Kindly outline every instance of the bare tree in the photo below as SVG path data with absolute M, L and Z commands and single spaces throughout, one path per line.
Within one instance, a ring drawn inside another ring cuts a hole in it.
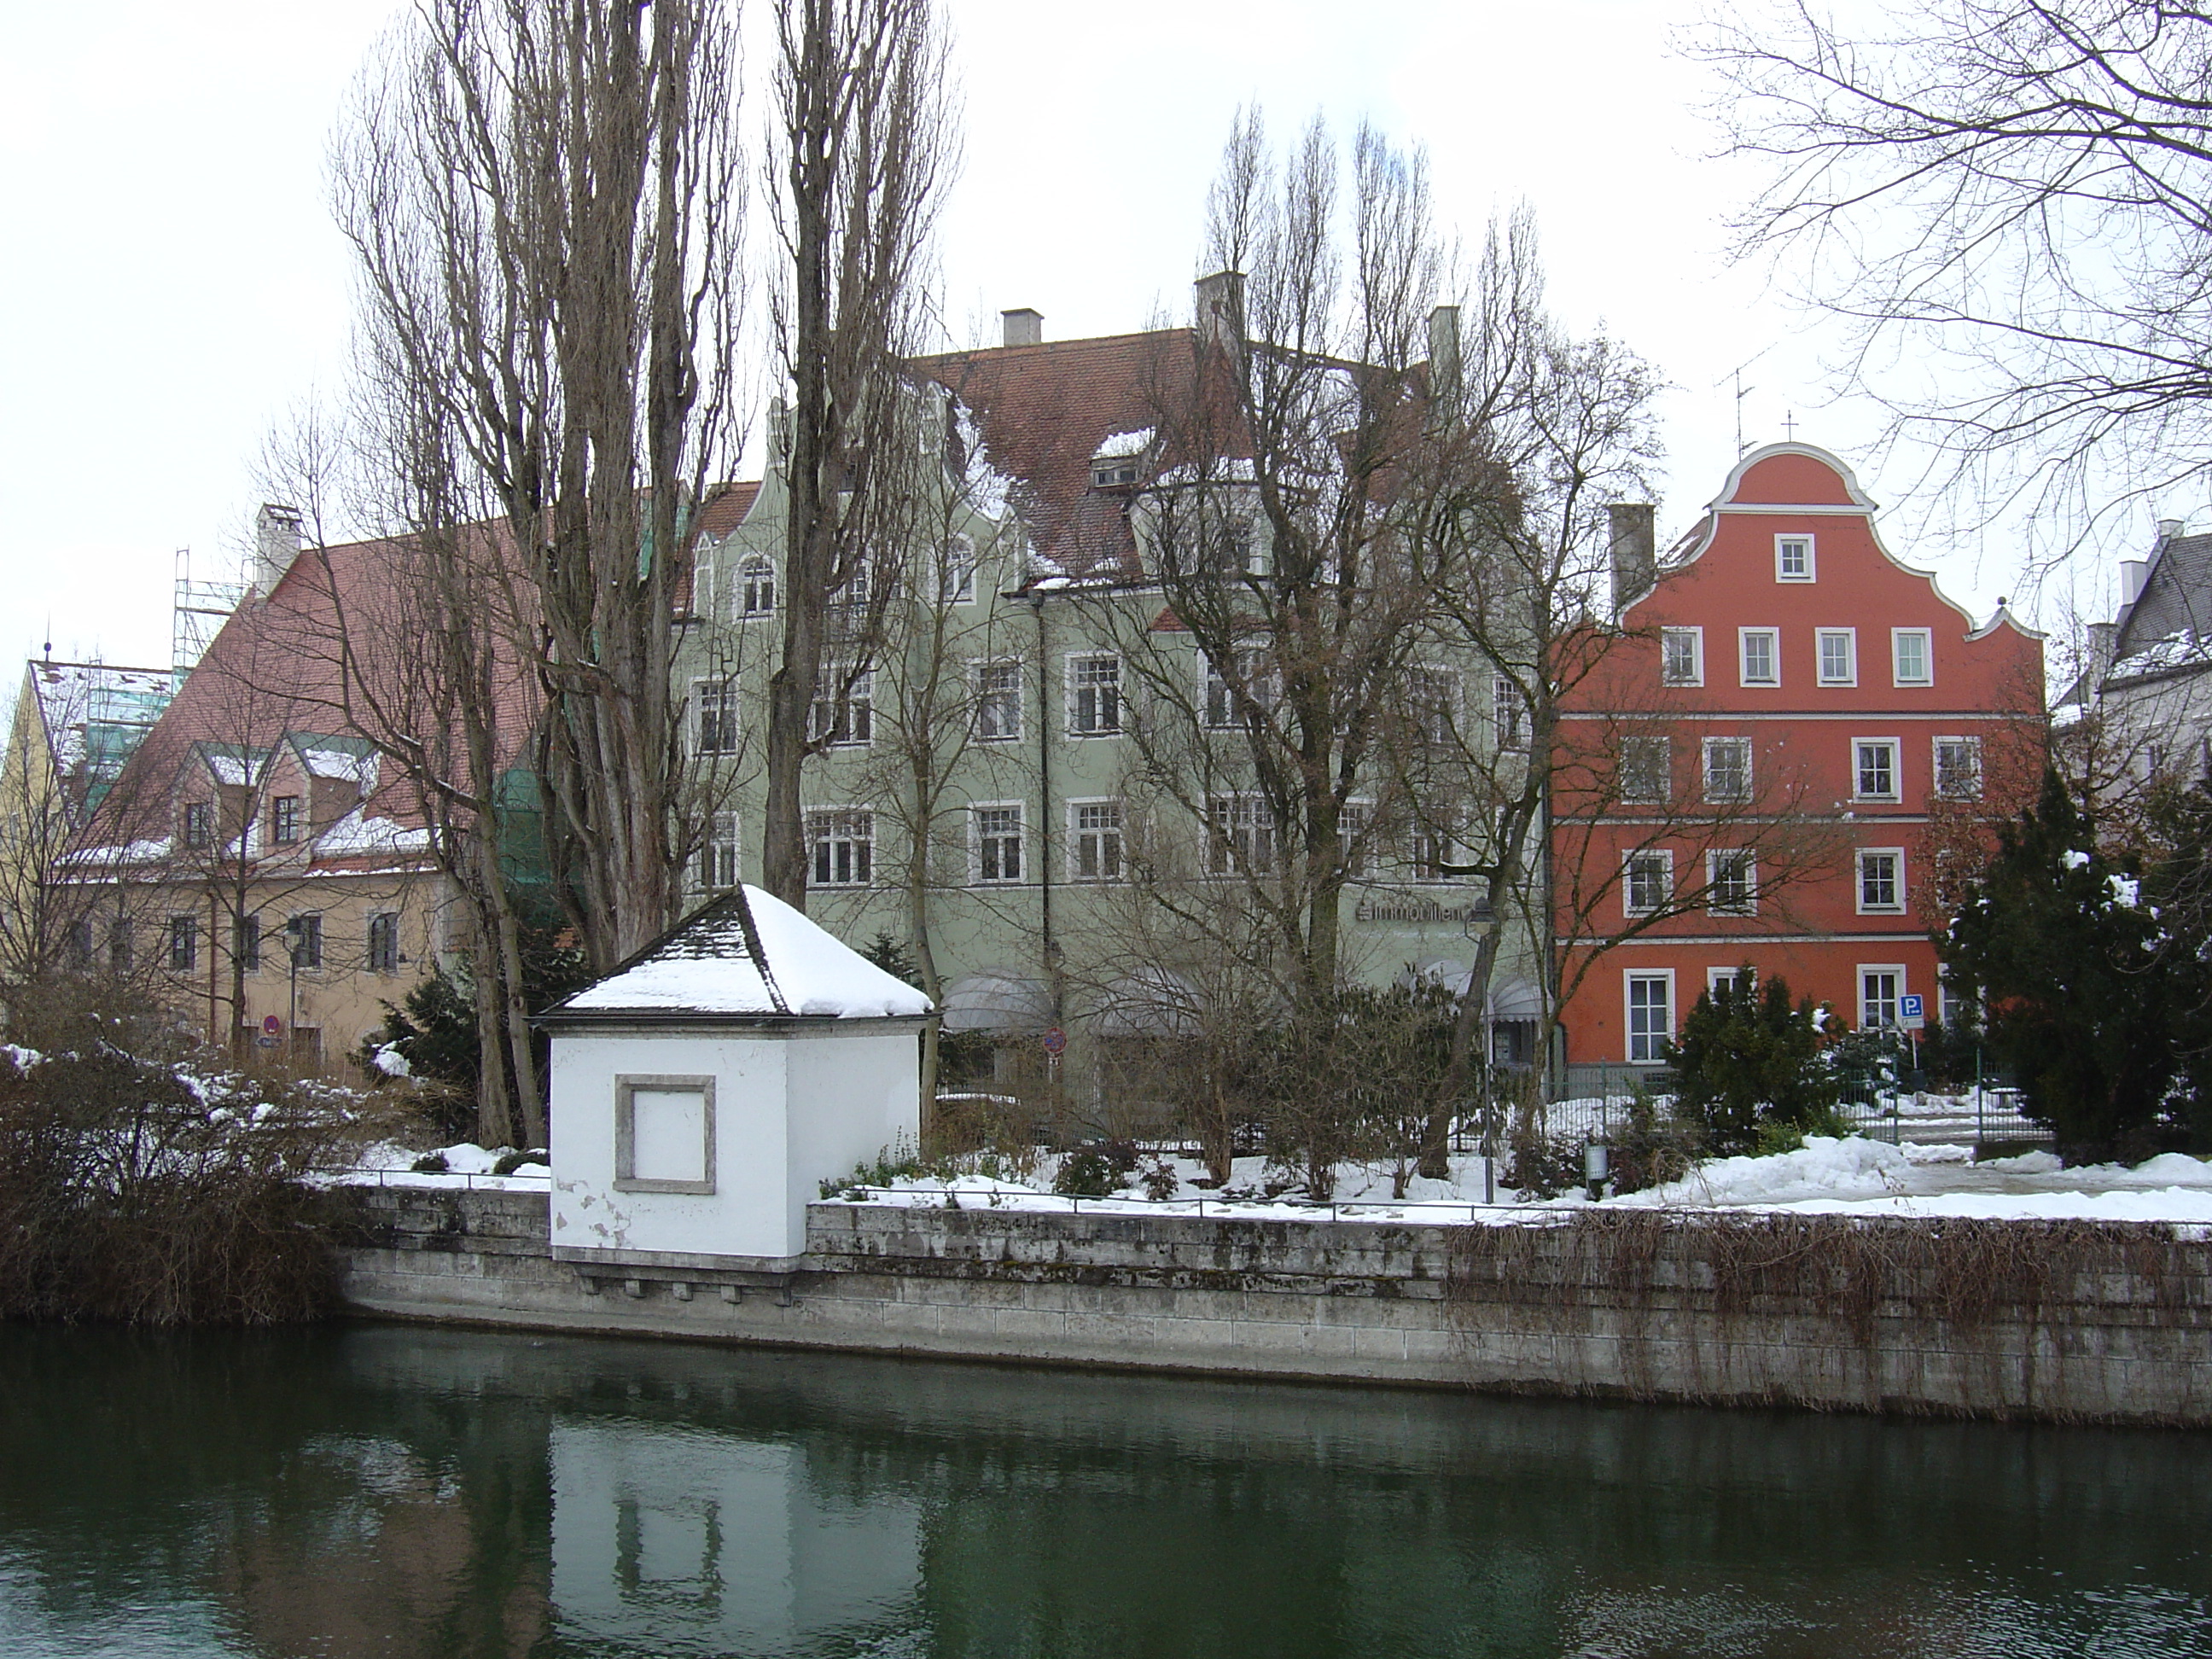
M 2111 505 L 2109 480 L 2155 490 L 2200 469 L 2212 372 L 2212 340 L 2204 325 L 2212 224 L 2212 19 L 2198 9 L 2130 0 L 1959 0 L 1878 14 L 1861 30 L 1836 24 L 1802 0 L 1715 25 L 1702 49 L 1728 79 L 1719 113 L 1734 152 L 1772 162 L 1774 179 L 1738 222 L 1741 248 L 1784 257 L 1814 300 L 1858 326 L 1856 374 L 1869 384 L 1904 371 L 1877 372 L 1877 355 L 1903 347 L 1924 378 L 1891 399 L 1913 428 L 1951 451 L 1962 470 L 1989 461 L 2045 507 L 2070 507 L 2075 522 Z
M 801 799 L 801 768 L 823 739 L 811 726 L 825 671 L 842 673 L 831 701 L 842 701 L 879 642 L 897 568 L 871 570 L 884 550 L 903 550 L 910 541 L 915 426 L 903 365 L 921 344 L 922 259 L 954 145 L 945 100 L 946 52 L 929 0 L 777 0 L 774 167 L 769 181 L 787 279 L 776 290 L 778 343 L 790 396 L 773 437 L 790 492 L 781 595 L 782 647 L 769 688 L 763 872 L 766 889 L 798 908 L 806 903 L 806 859 Z
M 606 9 L 556 6 L 544 0 L 427 0 L 365 75 L 336 156 L 338 217 L 359 258 L 369 397 L 385 417 L 380 451 L 435 537 L 491 515 L 503 516 L 528 592 L 501 613 L 540 678 L 538 757 L 556 894 L 598 969 L 608 969 L 671 922 L 679 902 L 687 811 L 683 711 L 672 683 L 672 628 L 689 579 L 685 555 L 710 484 L 734 457 L 742 422 L 732 392 L 742 318 L 740 240 L 744 198 L 734 27 L 717 0 Z M 463 684 L 483 665 L 458 659 L 448 665 Z

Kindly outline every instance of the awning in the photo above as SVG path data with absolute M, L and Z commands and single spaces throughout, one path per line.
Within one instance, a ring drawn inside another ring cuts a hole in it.
M 945 986 L 942 1001 L 943 1029 L 951 1031 L 977 1030 L 1012 1035 L 1031 1035 L 1047 1030 L 1054 1023 L 1051 992 L 1047 983 L 1008 969 L 991 968 L 957 979 Z
M 1493 978 L 1489 988 L 1488 1017 L 1494 1020 L 1535 1019 L 1540 1017 L 1543 1006 L 1540 989 L 1534 983 L 1522 978 Z M 1464 994 L 1471 973 L 1471 963 L 1446 957 L 1419 964 L 1414 972 L 1420 980 L 1443 987 L 1455 995 Z

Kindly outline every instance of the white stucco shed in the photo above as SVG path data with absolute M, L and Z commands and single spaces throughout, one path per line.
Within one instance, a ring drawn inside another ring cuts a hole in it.
M 720 1285 L 726 1296 L 750 1282 L 781 1282 L 803 1251 L 805 1209 L 823 1181 L 919 1133 L 919 1030 L 930 1006 L 923 994 L 875 967 L 796 910 L 759 889 L 744 887 L 702 910 L 613 974 L 571 996 L 540 1017 L 550 1036 L 551 1238 L 556 1259 L 574 1263 L 592 1289 L 605 1279 L 639 1296 L 658 1282 L 688 1297 L 696 1285 Z

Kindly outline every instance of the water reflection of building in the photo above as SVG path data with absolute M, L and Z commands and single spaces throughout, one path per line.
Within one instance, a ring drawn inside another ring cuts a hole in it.
M 734 1439 L 687 1427 L 630 1421 L 557 1422 L 552 1431 L 552 1595 L 563 1639 L 657 1653 L 678 1650 L 785 1653 L 840 1632 L 873 1629 L 915 1602 L 921 1577 L 922 1511 L 913 1498 L 872 1489 L 865 1498 L 837 1492 L 813 1475 L 805 1445 Z

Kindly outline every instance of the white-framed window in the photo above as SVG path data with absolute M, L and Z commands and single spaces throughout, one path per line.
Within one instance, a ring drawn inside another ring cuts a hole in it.
M 1413 880 L 1430 883 L 1447 881 L 1455 878 L 1448 866 L 1456 862 L 1459 850 L 1458 822 L 1455 813 L 1424 811 L 1417 812 L 1407 840 L 1407 859 Z
M 1407 678 L 1408 711 L 1421 738 L 1431 744 L 1445 744 L 1452 741 L 1459 724 L 1460 678 L 1455 671 L 1434 665 L 1413 667 Z
M 722 891 L 738 884 L 738 812 L 720 811 L 714 813 L 708 835 L 697 854 L 695 873 L 696 883 L 702 891 Z
M 812 811 L 806 815 L 806 832 L 811 855 L 811 885 L 817 887 L 865 887 L 872 883 L 874 843 L 873 812 L 866 810 L 837 809 Z
M 1862 848 L 1856 853 L 1857 911 L 1862 914 L 1901 914 L 1905 908 L 1905 854 L 1902 848 Z
M 1367 800 L 1349 800 L 1339 806 L 1337 826 L 1340 847 L 1340 857 L 1346 875 L 1358 879 L 1368 874 L 1370 848 L 1369 837 L 1373 823 L 1373 803 Z
M 1674 969 L 1654 970 L 1626 970 L 1624 975 L 1627 1060 L 1632 1063 L 1657 1063 L 1663 1060 L 1665 1048 L 1673 1036 Z
M 872 672 L 865 670 L 853 675 L 847 685 L 847 670 L 826 665 L 810 715 L 810 740 L 832 746 L 865 746 L 872 742 Z
M 744 617 L 765 616 L 775 611 L 776 582 L 775 564 L 769 556 L 756 554 L 744 558 L 739 567 L 738 581 L 740 612 Z
M 939 570 L 939 597 L 941 605 L 969 604 L 975 599 L 975 557 L 973 540 L 964 534 L 951 536 L 944 550 Z
M 1863 1030 L 1895 1029 L 1899 1023 L 1899 1002 L 1906 988 L 1906 969 L 1901 964 L 1860 964 L 1856 971 L 1860 992 L 1860 1025 Z
M 1717 997 L 1723 988 L 1727 988 L 1732 995 L 1756 991 L 1758 978 L 1755 969 L 1741 964 L 1734 966 L 1709 967 L 1706 971 L 1706 991 Z
M 1262 711 L 1272 711 L 1277 700 L 1277 680 L 1267 653 L 1258 648 L 1235 651 L 1227 673 L 1210 658 L 1203 658 L 1202 715 L 1206 726 L 1212 729 L 1227 729 L 1243 726 L 1247 704 L 1239 699 L 1239 690 L 1250 705 Z
M 1954 1030 L 1975 1012 L 1975 1000 L 1959 989 L 1939 967 L 1938 1002 L 1938 1018 L 1947 1030 Z
M 1066 659 L 1067 729 L 1072 735 L 1085 737 L 1118 734 L 1122 729 L 1121 659 L 1114 654 L 1082 654 Z
M 1527 702 L 1520 687 L 1511 677 L 1499 672 L 1492 677 L 1492 714 L 1497 747 L 1510 750 L 1526 746 L 1529 738 Z
M 973 838 L 973 880 L 982 884 L 1003 884 L 1021 883 L 1024 871 L 1024 807 L 1018 802 L 974 803 L 969 809 Z
M 1740 737 L 1706 738 L 1703 742 L 1705 798 L 1710 802 L 1722 803 L 1749 801 L 1753 793 L 1752 739 Z
M 1934 771 L 1936 794 L 1944 799 L 1980 799 L 1983 793 L 1982 741 L 1978 736 L 1937 736 L 1934 740 Z
M 1700 686 L 1703 683 L 1702 627 L 1662 628 L 1662 683 L 1672 686 Z
M 1663 735 L 1640 735 L 1622 739 L 1617 779 L 1619 797 L 1623 803 L 1662 803 L 1672 798 L 1671 741 Z
M 1275 857 L 1275 830 L 1271 811 L 1263 798 L 1249 794 L 1215 795 L 1208 799 L 1208 868 L 1212 874 L 1264 874 L 1273 872 Z
M 1815 579 L 1815 540 L 1811 535 L 1801 532 L 1778 534 L 1775 539 L 1776 579 L 1780 582 L 1813 582 Z
M 694 731 L 696 752 L 702 757 L 736 754 L 740 745 L 738 684 L 735 678 L 693 681 Z
M 1706 854 L 1707 884 L 1707 908 L 1711 915 L 1724 916 L 1749 916 L 1757 914 L 1756 857 L 1750 849 L 1710 849 Z
M 977 665 L 976 737 L 982 742 L 1018 740 L 1022 735 L 1022 665 L 1015 660 L 986 662 Z
M 1672 897 L 1672 854 L 1665 849 L 1641 849 L 1624 854 L 1622 872 L 1622 894 L 1624 914 L 1632 918 L 1649 915 L 1664 908 Z
M 1124 879 L 1123 804 L 1118 798 L 1068 801 L 1068 878 L 1073 882 L 1114 883 Z
M 1893 684 L 1899 687 L 1928 686 L 1933 684 L 1932 631 L 1926 629 L 1892 629 Z
M 1853 743 L 1853 769 L 1854 799 L 1867 801 L 1895 801 L 1900 799 L 1899 744 L 1894 738 L 1854 738 Z
M 377 912 L 368 915 L 366 934 L 366 966 L 370 972 L 388 974 L 397 972 L 401 960 L 399 947 L 399 915 L 394 912 Z
M 1739 629 L 1740 655 L 1740 684 L 1746 687 L 1775 687 L 1779 685 L 1779 630 L 1770 628 L 1747 628 Z
M 1815 630 L 1819 684 L 1826 686 L 1852 686 L 1856 684 L 1856 629 L 1849 629 Z

